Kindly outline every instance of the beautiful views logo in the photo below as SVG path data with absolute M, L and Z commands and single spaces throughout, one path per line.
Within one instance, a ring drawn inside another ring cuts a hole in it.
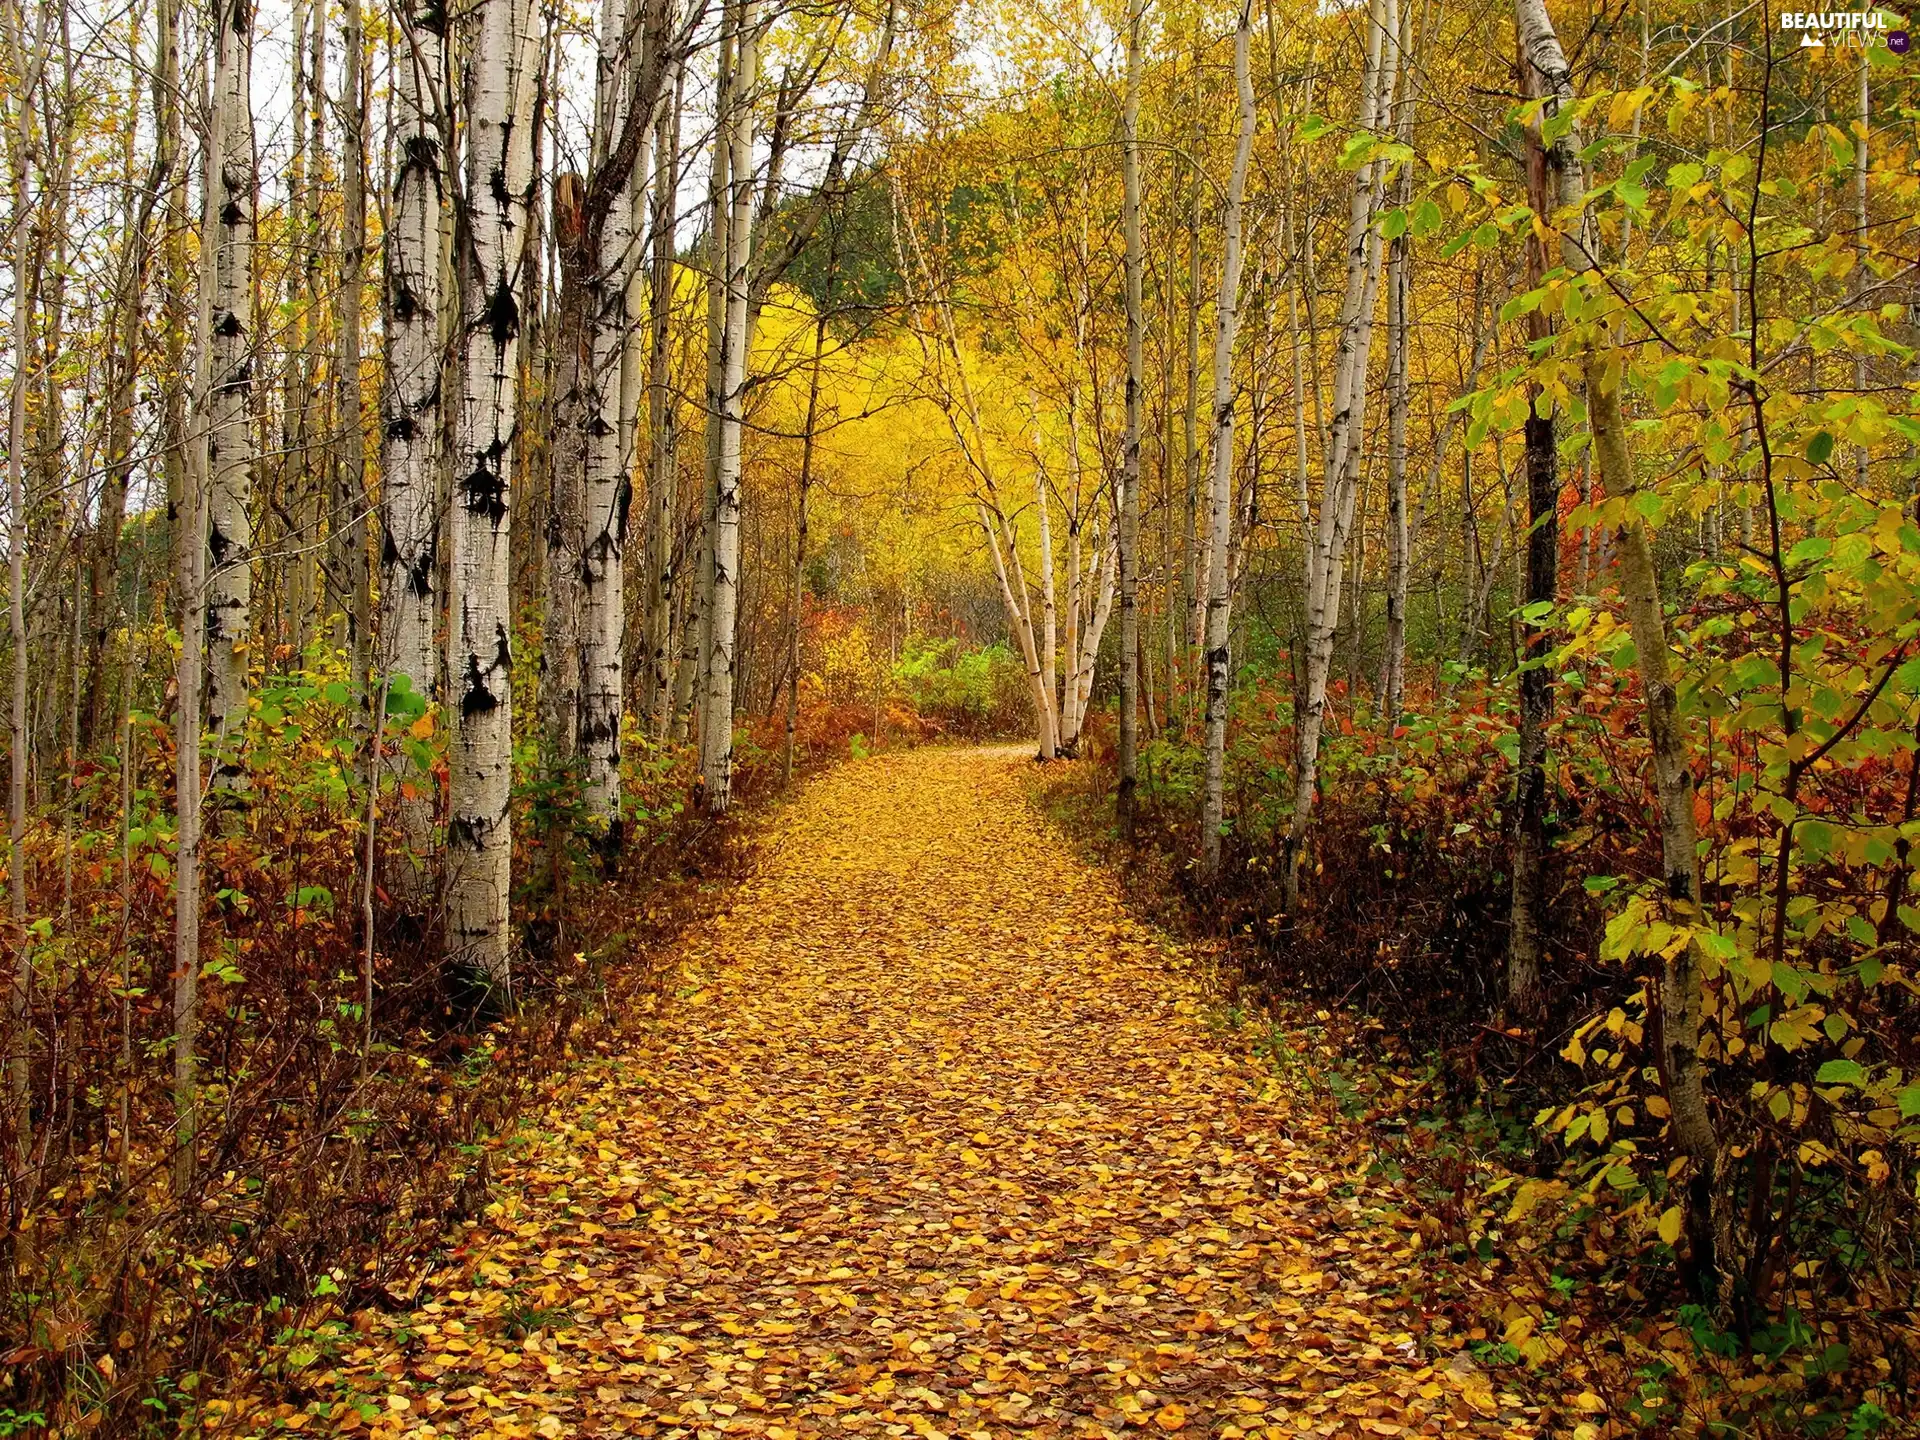
M 1911 35 L 1904 29 L 1892 28 L 1884 11 L 1781 12 L 1780 23 L 1782 30 L 1801 32 L 1800 48 L 1823 49 L 1830 45 L 1854 49 L 1885 48 L 1895 54 L 1906 54 L 1911 47 Z

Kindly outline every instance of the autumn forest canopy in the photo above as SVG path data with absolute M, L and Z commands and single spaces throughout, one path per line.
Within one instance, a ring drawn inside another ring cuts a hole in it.
M 821 906 L 792 850 L 876 819 L 859 786 L 911 808 L 905 751 L 1017 744 L 1033 767 L 923 760 L 932 807 L 973 803 L 1017 844 L 992 867 L 931 847 L 1003 919 L 1034 903 L 1035 846 L 1090 854 L 1203 962 L 1213 1031 L 1355 1130 L 1361 1161 L 1459 1290 L 1402 1304 L 1530 1404 L 1418 1398 L 1374 1424 L 1552 1433 L 1881 1434 L 1914 1421 L 1920 1127 L 1920 79 L 1906 14 L 1622 0 L 1119 1 L 1022 6 L 983 0 L 88 0 L 0 0 L 4 148 L 9 898 L 1 1129 L 9 1242 L 0 1432 L 186 1433 L 273 1413 L 344 1421 L 345 1350 L 447 1221 L 488 1215 L 491 1166 L 557 1075 L 693 987 L 674 978 L 766 854 L 795 906 Z M 1201 1411 L 1170 1402 L 1099 1420 L 1178 1430 Z M 521 1334 L 566 1330 L 551 1296 Z

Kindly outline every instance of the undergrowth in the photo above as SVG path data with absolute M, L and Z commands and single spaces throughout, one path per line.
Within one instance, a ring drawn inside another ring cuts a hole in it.
M 1195 865 L 1202 751 L 1166 729 L 1143 746 L 1136 840 L 1124 846 L 1115 827 L 1112 712 L 1101 712 L 1083 758 L 1049 765 L 1035 778 L 1035 800 L 1077 840 L 1116 863 L 1133 906 L 1212 951 L 1220 1014 L 1277 1073 L 1368 1133 L 1375 1169 L 1406 1189 L 1431 1237 L 1486 1284 L 1463 1335 L 1474 1363 L 1523 1371 L 1582 1440 L 1619 1434 L 1812 1435 L 1856 1439 L 1912 1431 L 1920 1356 L 1910 1318 L 1920 1274 L 1911 1251 L 1910 1153 L 1885 1147 L 1893 1178 L 1810 1164 L 1804 1127 L 1789 1140 L 1761 1138 L 1775 1114 L 1750 1102 L 1746 1081 L 1724 1074 L 1715 1101 L 1747 1130 L 1730 1182 L 1736 1272 L 1721 1296 L 1703 1301 L 1685 1287 L 1667 1204 L 1658 1105 L 1602 1104 L 1639 1164 L 1613 1166 L 1570 1137 L 1563 1114 L 1592 1096 L 1591 1054 L 1626 1029 L 1645 976 L 1604 953 L 1612 884 L 1582 883 L 1594 873 L 1631 876 L 1650 862 L 1632 740 L 1607 724 L 1607 696 L 1561 720 L 1568 751 L 1548 886 L 1554 943 L 1546 1014 L 1522 1023 L 1503 1014 L 1501 989 L 1510 883 L 1504 865 L 1512 728 L 1497 694 L 1465 689 L 1442 716 L 1383 735 L 1350 710 L 1326 756 L 1308 896 L 1297 916 L 1284 914 L 1280 855 L 1289 787 L 1290 709 L 1255 675 L 1234 698 L 1224 862 L 1217 883 L 1204 884 Z

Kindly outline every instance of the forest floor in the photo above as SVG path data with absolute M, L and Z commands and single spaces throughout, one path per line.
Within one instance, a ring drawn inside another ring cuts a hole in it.
M 1113 877 L 1076 856 L 1027 801 L 1018 751 L 928 749 L 844 765 L 816 780 L 775 822 L 758 866 L 724 912 L 683 940 L 678 993 L 581 1066 L 493 1157 L 494 1204 L 460 1228 L 403 1313 L 361 1312 L 342 1352 L 311 1368 L 304 1395 L 261 1398 L 228 1416 L 232 1428 L 396 1435 L 929 1436 L 1185 1434 L 1219 1436 L 1535 1435 L 1541 1412 L 1496 1389 L 1447 1320 L 1424 1302 L 1442 1265 L 1400 1192 L 1372 1179 L 1368 1144 L 1218 1019 L 1199 956 L 1128 914 Z

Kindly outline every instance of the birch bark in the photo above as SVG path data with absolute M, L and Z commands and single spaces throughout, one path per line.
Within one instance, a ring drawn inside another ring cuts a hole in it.
M 443 146 L 436 120 L 446 22 L 438 4 L 404 7 L 394 68 L 392 203 L 384 242 L 382 444 L 381 646 L 383 672 L 404 678 L 415 695 L 432 705 L 441 699 L 439 652 L 434 640 L 438 605 L 439 480 L 443 426 L 440 332 Z M 388 868 L 387 890 L 403 908 L 416 914 L 428 899 L 424 863 L 432 847 L 436 782 L 396 747 L 386 763 L 396 789 L 392 807 L 406 854 Z
M 1207 672 L 1206 707 L 1206 777 L 1203 803 L 1201 870 L 1204 879 L 1215 880 L 1219 873 L 1224 812 L 1224 761 L 1230 667 L 1229 634 L 1232 578 L 1229 563 L 1233 515 L 1234 398 L 1232 364 L 1239 315 L 1238 296 L 1243 257 L 1242 207 L 1255 123 L 1255 106 L 1250 67 L 1251 0 L 1243 0 L 1235 33 L 1233 64 L 1238 102 L 1237 144 L 1223 211 L 1224 242 L 1213 357 L 1212 460 L 1205 649 Z
M 1143 259 L 1139 154 L 1139 117 L 1141 90 L 1141 37 L 1145 0 L 1129 0 L 1125 95 L 1123 113 L 1123 187 L 1127 345 L 1125 428 L 1117 540 L 1118 582 L 1121 617 L 1121 657 L 1117 813 L 1123 839 L 1132 842 L 1136 819 L 1140 669 L 1141 656 L 1138 599 L 1142 398 L 1144 375 Z
M 648 496 L 650 516 L 644 572 L 647 581 L 646 636 L 648 667 L 645 690 L 650 732 L 656 740 L 664 739 L 673 690 L 672 621 L 676 575 L 674 563 L 678 481 L 677 466 L 678 409 L 671 388 L 671 327 L 675 278 L 674 230 L 679 186 L 679 156 L 684 67 L 676 66 L 673 102 L 657 118 L 651 218 L 652 250 L 649 279 L 648 426 Z
M 1319 750 L 1339 611 L 1346 544 L 1351 531 L 1363 440 L 1373 322 L 1381 259 L 1375 222 L 1381 198 L 1383 163 L 1377 160 L 1359 166 L 1351 190 L 1346 243 L 1346 276 L 1338 322 L 1334 390 L 1323 454 L 1323 476 L 1317 520 L 1306 551 L 1306 662 L 1301 692 L 1296 699 L 1296 753 L 1294 798 L 1285 849 L 1285 891 L 1288 914 L 1298 913 L 1301 871 L 1317 786 Z M 1359 129 L 1373 131 L 1387 112 L 1394 90 L 1398 46 L 1384 46 L 1384 36 L 1397 32 L 1395 0 L 1369 0 L 1366 60 L 1358 117 Z
M 531 109 L 537 76 L 529 42 L 527 0 L 477 0 L 473 17 L 476 32 L 468 72 L 468 125 L 460 210 L 462 378 L 454 425 L 454 499 L 450 514 L 452 682 L 456 694 L 447 849 L 447 959 L 486 987 L 483 1003 L 496 1006 L 510 997 L 511 955 L 508 908 L 512 839 L 510 521 L 522 303 L 520 270 L 532 178 Z
M 339 102 L 342 181 L 341 263 L 336 304 L 337 352 L 335 371 L 336 443 L 333 447 L 333 492 L 330 543 L 336 580 L 342 590 L 344 631 L 352 680 L 362 696 L 368 695 L 371 582 L 366 523 L 367 497 L 364 431 L 362 425 L 361 329 L 366 241 L 365 167 L 366 94 L 364 82 L 364 32 L 360 0 L 344 0 L 341 39 L 345 58 L 342 90 Z
M 595 185 L 609 193 L 589 195 L 590 215 L 599 226 L 592 278 L 587 352 L 591 377 L 584 485 L 584 542 L 579 571 L 582 594 L 579 741 L 585 763 L 585 808 L 590 821 L 604 833 L 607 854 L 617 853 L 622 837 L 619 815 L 621 738 L 625 691 L 625 618 L 624 561 L 632 494 L 632 442 L 638 382 L 638 357 L 630 354 L 638 242 L 635 214 L 644 203 L 655 107 L 661 90 L 660 53 L 669 44 L 660 7 L 637 0 L 608 0 L 603 24 L 601 108 L 596 127 Z
M 742 445 L 747 368 L 750 246 L 753 199 L 753 107 L 756 96 L 759 35 L 757 0 L 735 0 L 738 55 L 732 102 L 727 118 L 730 206 L 725 265 L 725 315 L 722 350 L 718 449 L 711 543 L 712 566 L 708 613 L 709 634 L 702 699 L 702 769 L 708 809 L 717 815 L 729 807 L 733 754 L 734 668 L 739 576 Z
M 13 274 L 13 372 L 9 388 L 8 459 L 10 689 L 9 824 L 9 904 L 16 941 L 14 970 L 9 987 L 9 1080 L 16 1171 L 23 1181 L 32 1155 L 31 1021 L 34 969 L 27 920 L 28 910 L 26 837 L 29 733 L 27 673 L 26 578 L 27 511 L 23 459 L 27 446 L 27 394 L 32 324 L 30 267 L 30 160 L 35 128 L 34 109 L 46 59 L 46 19 L 43 11 L 39 34 L 29 53 L 24 53 L 25 37 L 10 15 L 7 22 L 8 62 L 18 87 L 7 108 L 12 209 L 10 246 Z M 181 830 L 181 855 L 186 855 L 187 830 Z
M 222 138 L 209 177 L 218 192 L 210 238 L 214 254 L 207 430 L 208 452 L 206 618 L 208 662 L 207 726 L 213 733 L 213 787 L 232 795 L 248 788 L 243 743 L 253 619 L 252 487 L 255 446 L 251 412 L 254 364 L 253 259 L 256 176 L 250 94 L 254 18 L 251 0 L 219 0 L 214 15 L 216 133 Z

